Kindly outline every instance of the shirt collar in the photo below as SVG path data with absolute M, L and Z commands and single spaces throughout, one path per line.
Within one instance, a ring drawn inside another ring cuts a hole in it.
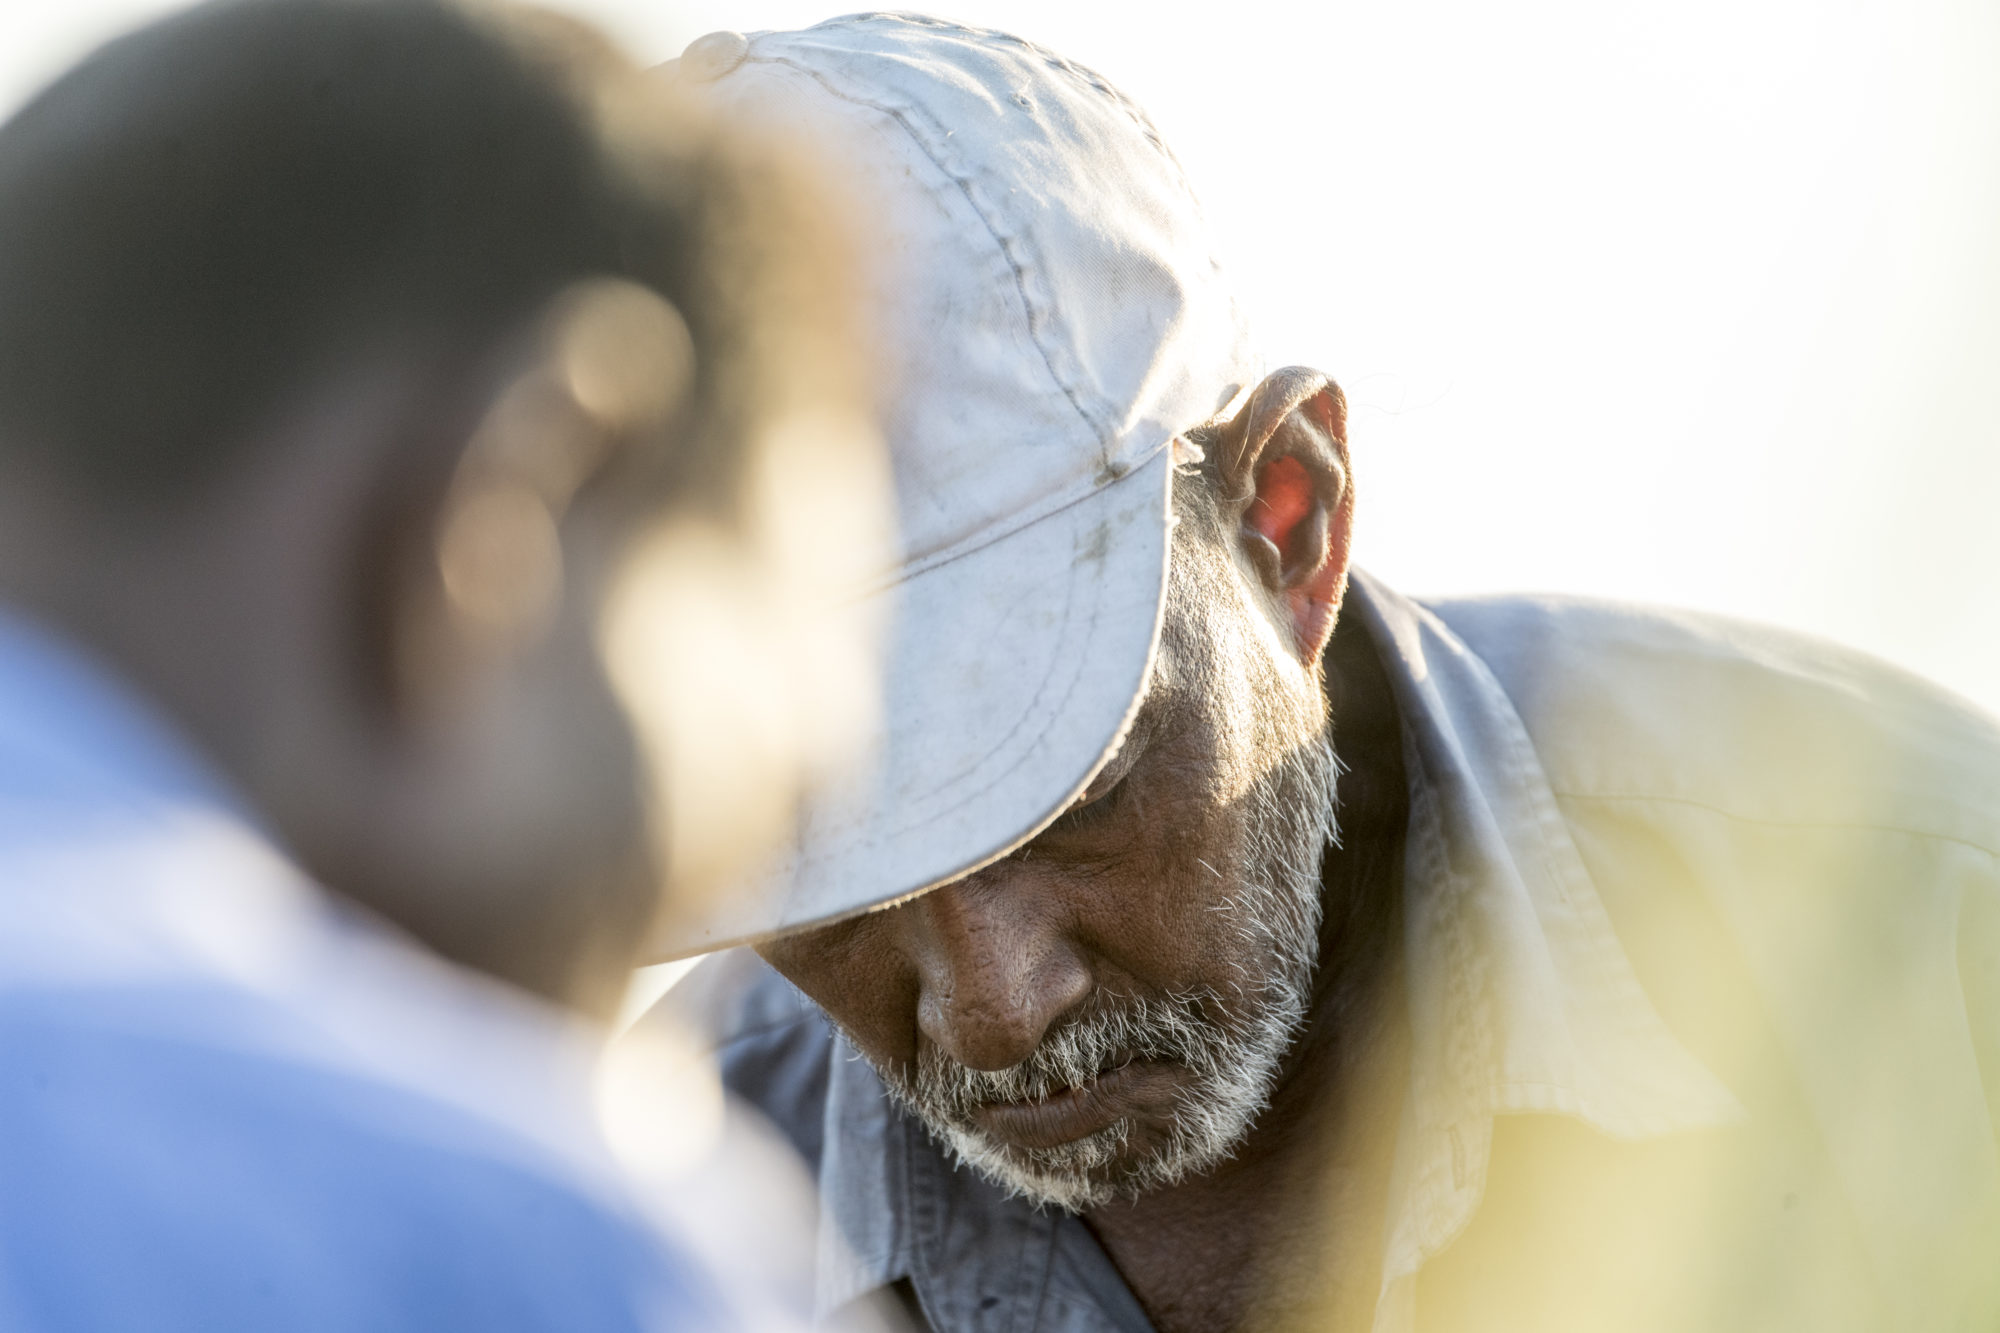
M 821 1172 L 820 1252 L 817 1258 L 815 1318 L 823 1322 L 852 1300 L 909 1278 L 933 1324 L 942 1328 L 973 1330 L 1032 1328 L 1047 1333 L 1152 1333 L 1148 1318 L 1087 1226 L 1075 1215 L 1026 1205 L 952 1160 L 915 1121 L 895 1111 L 875 1074 L 844 1039 L 836 1037 L 830 1066 Z
M 1722 1123 L 1741 1114 L 1734 1097 L 1670 1033 L 1642 989 L 1565 824 L 1524 724 L 1487 665 L 1433 613 L 1357 571 L 1347 605 L 1371 630 L 1401 711 L 1412 794 L 1404 886 L 1412 1070 L 1390 1187 L 1384 1269 L 1385 1308 L 1394 1306 L 1394 1289 L 1467 1225 L 1482 1195 L 1495 1114 L 1533 1112 L 1571 1115 L 1618 1139 L 1641 1139 Z
M 1402 717 L 1411 798 L 1405 873 L 1405 933 L 1410 1034 L 1410 1078 L 1390 1184 L 1379 1329 L 1394 1328 L 1413 1274 L 1469 1223 L 1483 1193 L 1494 1116 L 1539 1111 L 1573 1116 L 1618 1139 L 1640 1139 L 1723 1123 L 1742 1113 L 1733 1096 L 1672 1036 L 1642 989 L 1561 816 L 1524 724 L 1489 668 L 1436 615 L 1358 570 L 1350 583 L 1346 613 L 1363 617 L 1391 682 Z M 823 1223 L 818 1302 L 822 1315 L 865 1293 L 926 1269 L 919 1231 L 926 1213 L 1010 1210 L 1024 1218 L 1048 1218 L 991 1190 L 963 1170 L 941 1174 L 913 1164 L 939 1153 L 892 1107 L 876 1078 L 842 1040 L 835 1040 L 820 1175 Z
M 880 1082 L 842 1035 L 834 1035 L 824 1116 L 825 1134 L 819 1171 L 821 1221 L 816 1269 L 815 1317 L 820 1319 L 865 1294 L 910 1276 L 914 1270 L 913 1239 L 906 1221 L 909 1211 L 907 1118 L 897 1113 Z

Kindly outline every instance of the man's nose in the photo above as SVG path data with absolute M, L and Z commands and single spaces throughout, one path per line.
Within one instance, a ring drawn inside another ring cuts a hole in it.
M 1094 984 L 1087 962 L 1035 895 L 996 876 L 983 875 L 928 893 L 907 906 L 907 943 L 921 981 L 917 1024 L 924 1035 L 957 1062 L 977 1070 L 1000 1070 L 1022 1062 L 1036 1049 L 1051 1026 L 1083 1002 Z

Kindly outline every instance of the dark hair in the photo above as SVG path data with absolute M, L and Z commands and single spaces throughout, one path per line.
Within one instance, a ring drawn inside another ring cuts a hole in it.
M 579 63 L 538 51 L 520 33 L 435 0 L 219 0 L 109 43 L 44 91 L 0 130 L 0 451 L 33 456 L 91 496 L 144 505 L 176 497 L 222 470 L 260 419 L 310 376 L 373 339 L 399 334 L 492 340 L 572 279 L 595 272 L 635 278 L 685 306 L 691 241 L 687 194 L 639 187 L 595 127 Z

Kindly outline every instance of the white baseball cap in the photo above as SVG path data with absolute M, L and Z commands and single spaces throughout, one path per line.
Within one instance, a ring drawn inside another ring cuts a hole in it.
M 1223 414 L 1259 374 L 1246 323 L 1216 262 L 1201 211 L 1178 164 L 1142 112 L 1099 76 L 1021 39 L 910 14 L 859 14 L 798 31 L 704 36 L 670 69 L 723 114 L 810 138 L 862 204 L 875 261 L 873 313 L 887 362 L 885 420 L 898 496 L 900 563 L 873 594 L 891 601 L 882 731 L 867 774 L 817 802 L 766 886 L 735 896 L 721 914 L 664 942 L 667 958 L 772 936 L 891 904 L 967 874 L 1024 844 L 1071 803 L 1115 751 L 1140 701 L 1158 638 L 1167 569 L 1174 438 Z

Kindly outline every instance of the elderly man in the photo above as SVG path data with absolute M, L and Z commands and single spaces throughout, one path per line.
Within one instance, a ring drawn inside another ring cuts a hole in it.
M 887 727 L 874 780 L 817 809 L 782 873 L 782 906 L 675 947 L 758 944 L 707 963 L 668 1004 L 711 1024 L 730 1084 L 765 1108 L 818 1171 L 828 1243 L 817 1281 L 824 1310 L 884 1287 L 935 1330 L 1991 1328 L 2000 1208 L 1993 1093 L 2000 1057 L 2000 729 L 1937 690 L 1831 646 L 1710 618 L 1540 597 L 1416 603 L 1349 566 L 1358 491 L 1340 390 L 1312 370 L 1261 371 L 1177 164 L 1141 112 L 1095 75 L 1024 41 L 914 16 L 862 15 L 793 33 L 710 35 L 684 54 L 675 76 L 739 117 L 810 127 L 880 215 L 878 318 L 896 357 L 889 419 L 904 525 Z M 1299 170 L 1331 169 L 1308 140 Z
M 775 1218 L 758 1216 L 760 1246 L 726 1243 L 733 1204 L 769 1205 L 767 1178 L 741 1162 L 726 1191 L 696 1192 L 666 1164 L 702 1142 L 620 1139 L 651 1172 L 637 1191 L 600 1135 L 591 1093 L 598 1051 L 653 922 L 789 816 L 797 781 L 831 752 L 689 681 L 740 675 L 780 717 L 865 707 L 866 638 L 811 595 L 829 545 L 854 547 L 846 492 L 867 500 L 866 401 L 835 257 L 778 159 L 727 144 L 586 30 L 542 12 L 327 0 L 224 0 L 171 18 L 98 50 L 0 129 L 0 1326 L 12 1329 L 641 1330 L 793 1327 L 760 1269 Z M 813 619 L 813 678 L 755 646 L 779 610 Z M 732 797 L 733 820 L 696 819 L 664 784 L 685 769 Z M 735 746 L 703 750 L 688 714 L 729 723 Z M 684 1086 L 615 1064 L 607 1085 Z M 745 756 L 739 738 L 763 728 L 794 741 Z

